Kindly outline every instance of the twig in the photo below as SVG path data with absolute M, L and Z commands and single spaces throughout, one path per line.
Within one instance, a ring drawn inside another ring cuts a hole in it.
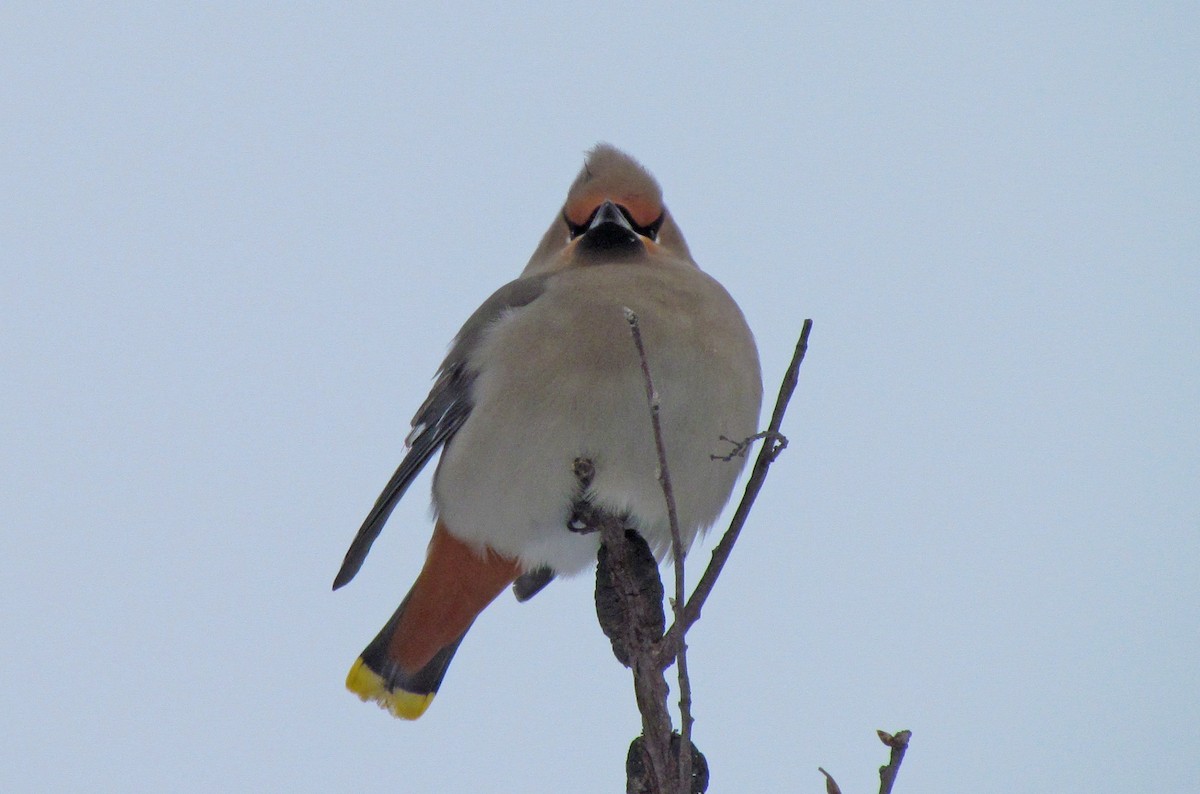
M 688 600 L 681 620 L 677 613 L 675 622 L 666 633 L 660 653 L 667 658 L 674 656 L 676 646 L 683 643 L 683 635 L 700 617 L 703 606 L 730 555 L 766 477 L 769 468 L 786 444 L 786 440 L 779 431 L 788 405 L 798 382 L 799 369 L 804 359 L 812 326 L 812 319 L 805 319 L 800 336 L 777 398 L 768 430 L 761 434 L 768 440 L 761 448 L 742 496 L 729 528 L 713 550 L 710 562 Z
M 819 766 L 818 771 L 826 778 L 826 794 L 842 794 L 840 788 L 836 782 L 828 772 Z
M 667 507 L 673 561 L 675 593 L 671 601 L 676 624 L 681 621 L 686 595 L 683 545 L 678 520 L 677 509 L 670 477 L 660 418 L 660 401 L 654 385 L 636 313 L 625 307 L 625 315 L 639 357 L 651 419 L 659 470 L 659 480 Z M 691 690 L 686 657 L 686 640 L 678 643 L 676 655 L 681 725 L 681 737 L 678 761 L 680 794 L 691 794 L 692 763 L 691 734 L 694 720 L 691 711 Z
M 737 442 L 723 435 L 718 438 L 733 445 L 731 452 L 725 455 L 710 454 L 710 460 L 728 462 L 737 457 L 744 457 L 755 441 L 770 438 L 778 442 L 778 446 L 775 452 L 776 457 L 787 447 L 788 441 L 785 435 L 770 431 L 761 431 Z
M 880 784 L 879 794 L 891 794 L 894 782 L 905 754 L 911 734 L 911 730 L 902 730 L 893 735 L 879 729 L 877 733 L 882 742 L 891 749 L 889 763 L 879 768 Z
M 879 768 L 880 784 L 879 794 L 891 794 L 893 786 L 911 736 L 911 730 L 902 730 L 893 735 L 881 730 L 877 730 L 877 734 L 881 741 L 892 750 L 888 764 Z M 823 768 L 818 767 L 818 771 L 826 778 L 826 794 L 842 794 L 834 778 Z

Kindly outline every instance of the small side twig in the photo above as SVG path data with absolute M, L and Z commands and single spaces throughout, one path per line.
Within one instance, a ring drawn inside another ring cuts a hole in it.
M 775 452 L 776 457 L 786 448 L 788 443 L 786 436 L 772 431 L 761 431 L 739 441 L 729 438 L 723 435 L 718 439 L 732 444 L 732 450 L 727 454 L 723 455 L 711 454 L 710 459 L 716 461 L 730 462 L 736 457 L 744 457 L 755 441 L 770 438 L 779 444 Z

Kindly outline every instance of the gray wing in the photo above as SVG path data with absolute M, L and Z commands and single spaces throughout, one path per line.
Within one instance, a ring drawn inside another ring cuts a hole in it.
M 449 441 L 470 415 L 472 404 L 471 386 L 477 373 L 472 367 L 472 355 L 491 324 L 506 312 L 530 304 L 542 294 L 547 275 L 515 280 L 501 288 L 485 301 L 467 321 L 456 337 L 449 354 L 440 369 L 431 392 L 413 419 L 411 432 L 406 440 L 409 450 L 364 521 L 349 548 L 333 584 L 335 590 L 346 584 L 356 575 L 393 509 L 430 458 Z

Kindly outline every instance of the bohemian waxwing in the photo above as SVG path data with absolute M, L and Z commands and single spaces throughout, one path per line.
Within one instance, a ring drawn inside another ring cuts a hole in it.
M 436 522 L 422 572 L 397 610 L 351 668 L 346 687 L 405 719 L 419 718 L 432 699 L 460 642 L 479 613 L 509 584 L 524 601 L 556 576 L 579 573 L 596 559 L 600 537 L 568 529 L 572 507 L 582 500 L 628 519 L 661 558 L 670 549 L 670 531 L 641 368 L 624 309 L 631 308 L 639 318 L 649 366 L 659 396 L 661 424 L 684 548 L 719 516 L 743 465 L 743 458 L 719 459 L 732 449 L 727 439 L 742 440 L 755 433 L 761 398 L 761 379 L 756 347 L 741 311 L 723 287 L 697 267 L 653 177 L 637 161 L 604 143 L 592 149 L 566 200 L 519 278 L 500 288 L 475 311 L 457 334 L 430 393 L 413 420 L 406 455 L 353 540 L 334 583 L 335 590 L 353 579 L 396 503 L 429 459 L 443 449 L 432 484 Z M 594 476 L 585 494 L 573 466 L 580 457 L 593 462 Z

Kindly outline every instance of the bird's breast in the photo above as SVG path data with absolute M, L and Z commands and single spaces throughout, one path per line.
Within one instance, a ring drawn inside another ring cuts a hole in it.
M 642 370 L 624 309 L 637 313 L 659 404 L 669 469 L 676 495 L 681 528 L 689 539 L 714 520 L 727 498 L 741 464 L 712 459 L 729 450 L 720 437 L 738 438 L 753 434 L 759 407 L 758 364 L 752 340 L 738 310 L 722 289 L 701 273 L 670 288 L 652 272 L 623 272 L 614 267 L 551 283 L 541 298 L 500 318 L 486 334 L 471 364 L 479 370 L 472 389 L 472 414 L 444 451 L 435 482 L 435 506 L 453 533 L 532 565 L 548 565 L 563 574 L 580 570 L 594 559 L 598 539 L 569 533 L 565 522 L 573 504 L 581 495 L 571 465 L 580 456 L 592 460 L 596 473 L 588 497 L 601 507 L 629 515 L 653 544 L 663 550 L 667 532 L 665 503 L 657 477 L 658 464 Z

